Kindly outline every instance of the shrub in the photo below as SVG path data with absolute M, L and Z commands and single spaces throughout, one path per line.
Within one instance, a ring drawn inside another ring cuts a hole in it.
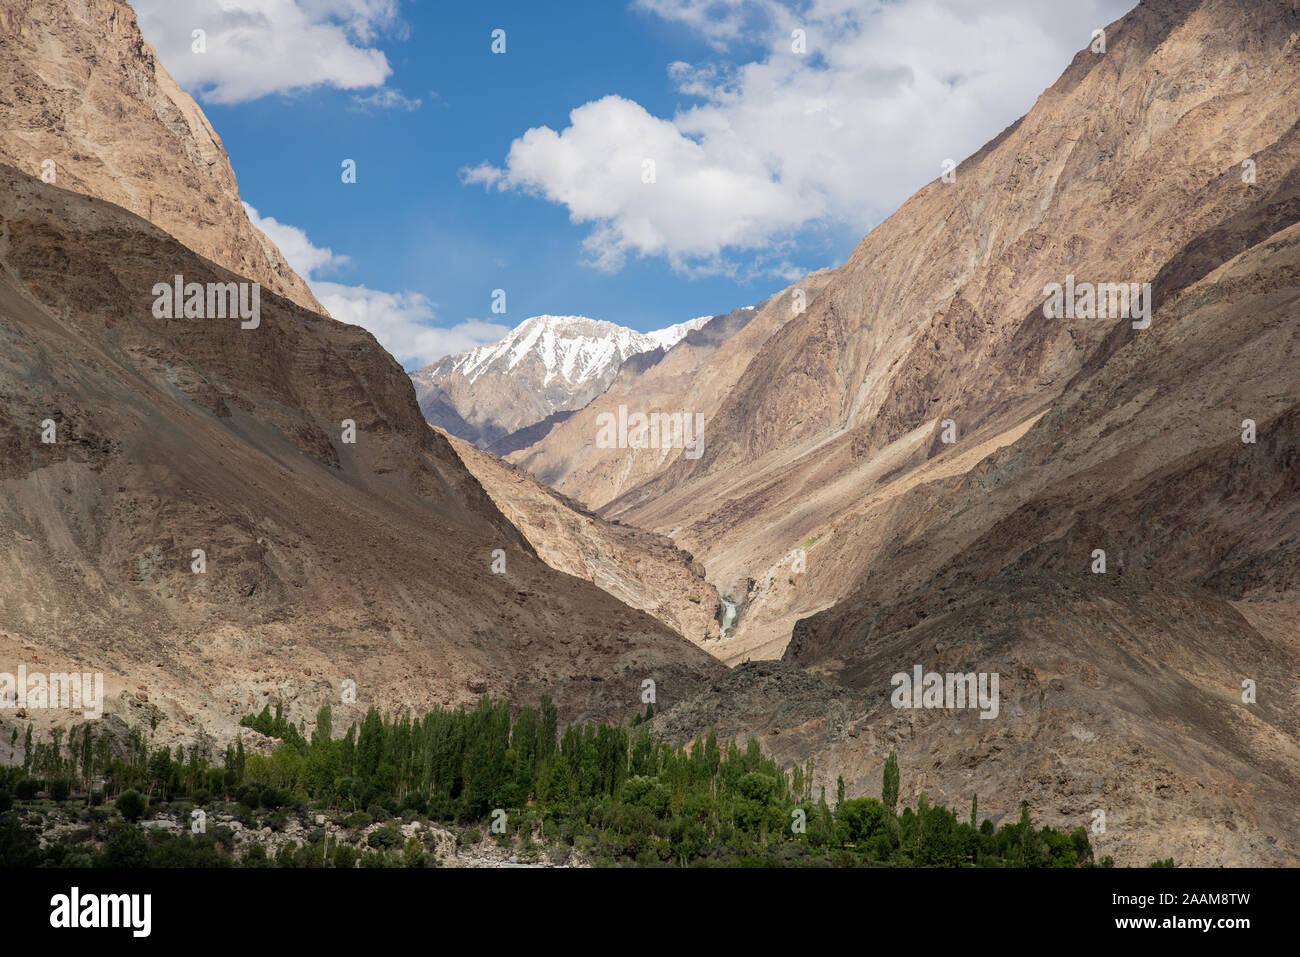
M 248 845 L 245 850 L 242 859 L 243 866 L 248 867 L 264 867 L 268 866 L 268 859 L 266 851 L 262 844 L 255 842 Z
M 104 865 L 111 868 L 143 868 L 149 865 L 150 853 L 148 838 L 136 824 L 117 824 L 111 831 L 105 845 L 104 858 Z
M 333 859 L 333 863 L 335 868 L 350 869 L 354 868 L 357 860 L 357 852 L 350 845 L 340 845 L 335 848 Z
M 345 817 L 342 823 L 344 827 L 355 830 L 363 828 L 369 825 L 372 821 L 371 815 L 363 811 L 357 811 Z
M 411 836 L 406 842 L 403 854 L 404 865 L 409 868 L 419 868 L 425 865 L 425 849 L 422 841 L 417 836 Z
M 135 789 L 128 789 L 119 795 L 114 806 L 126 821 L 134 823 L 144 816 L 147 806 L 146 797 Z
M 72 783 L 68 778 L 61 777 L 53 780 L 50 785 L 50 794 L 52 799 L 56 802 L 61 803 L 67 800 L 72 790 Z

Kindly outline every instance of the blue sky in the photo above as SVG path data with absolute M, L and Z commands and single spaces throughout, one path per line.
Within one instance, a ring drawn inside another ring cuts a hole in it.
M 440 3 L 369 0 L 135 0 L 142 28 L 170 72 L 198 100 L 226 145 L 246 204 L 336 317 L 368 326 L 409 370 L 487 340 L 537 313 L 582 314 L 645 330 L 759 301 L 811 270 L 840 264 L 870 228 L 939 171 L 944 158 L 963 159 L 1025 111 L 1099 28 L 1125 12 L 1128 0 L 988 0 L 856 0 L 650 0 L 555 3 Z M 356 160 L 357 183 L 341 183 L 342 160 Z M 506 314 L 491 312 L 493 289 L 506 291 Z M 505 54 L 491 52 L 494 29 L 505 29 Z M 196 28 L 206 30 L 203 52 L 193 50 Z

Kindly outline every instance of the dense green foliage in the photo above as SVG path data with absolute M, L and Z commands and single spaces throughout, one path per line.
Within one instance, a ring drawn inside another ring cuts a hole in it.
M 791 866 L 1092 866 L 1092 849 L 1083 827 L 1069 834 L 1034 827 L 1024 806 L 1017 822 L 996 829 L 988 819 L 977 827 L 975 801 L 968 821 L 920 796 L 916 807 L 896 812 L 900 770 L 893 754 L 886 765 L 882 797 L 843 797 L 832 811 L 823 793 L 813 794 L 813 765 L 782 769 L 751 738 L 744 748 L 711 734 L 677 745 L 658 741 L 640 716 L 629 725 L 574 724 L 559 733 L 557 711 L 548 698 L 513 715 L 509 704 L 483 699 L 471 710 L 434 710 L 422 718 L 381 716 L 375 709 L 335 739 L 330 710 L 322 707 L 310 740 L 278 711 L 245 718 L 243 724 L 282 740 L 269 755 L 245 753 L 242 740 L 228 748 L 219 768 L 198 749 L 150 752 L 134 733 L 122 758 L 109 758 L 87 732 L 67 748 L 36 749 L 25 767 L 0 773 L 0 812 L 49 788 L 49 780 L 87 783 L 98 775 L 117 809 L 88 807 L 90 850 L 58 843 L 42 851 L 12 810 L 0 815 L 0 865 L 222 866 L 228 864 L 298 866 L 427 866 L 431 857 L 420 841 L 383 822 L 399 817 L 459 827 L 472 843 L 484 834 L 516 847 L 573 850 L 597 864 Z M 278 850 L 273 860 L 256 845 L 236 861 L 228 829 L 215 827 L 209 835 L 148 835 L 131 823 L 158 805 L 183 798 L 216 812 L 224 809 L 249 826 L 276 826 L 322 813 L 360 837 L 357 847 L 334 843 L 319 827 L 304 846 Z

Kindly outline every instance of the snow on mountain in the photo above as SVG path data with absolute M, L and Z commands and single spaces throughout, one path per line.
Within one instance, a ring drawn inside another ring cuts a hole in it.
M 710 315 L 705 315 L 655 331 L 645 334 L 645 338 L 652 340 L 666 350 L 671 348 L 690 332 L 700 329 L 714 317 Z
M 668 350 L 714 317 L 702 316 L 647 333 L 588 317 L 542 315 L 526 319 L 501 340 L 446 358 L 411 375 L 427 421 L 484 446 L 508 433 L 529 426 L 557 412 L 576 410 L 606 389 L 628 358 L 658 349 Z
M 485 345 L 451 358 L 450 365 L 445 358 L 434 367 L 453 369 L 473 382 L 487 371 L 511 372 L 528 356 L 535 356 L 546 370 L 542 385 L 548 385 L 557 376 L 570 385 L 582 385 L 620 366 L 628 357 L 657 348 L 669 349 L 689 332 L 700 327 L 712 317 L 705 316 L 645 334 L 605 321 L 579 316 L 542 315 L 527 319 L 499 342 Z

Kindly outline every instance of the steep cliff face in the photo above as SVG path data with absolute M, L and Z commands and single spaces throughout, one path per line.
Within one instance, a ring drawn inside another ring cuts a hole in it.
M 839 758 L 865 774 L 877 772 L 887 742 L 914 762 L 925 784 L 956 799 L 954 784 L 968 768 L 982 795 L 1027 793 L 1066 822 L 1085 820 L 1095 807 L 1107 810 L 1111 831 L 1098 842 L 1128 862 L 1161 856 L 1160 846 L 1189 863 L 1236 864 L 1300 860 L 1295 802 L 1286 796 L 1300 786 L 1300 691 L 1300 403 L 1300 225 L 1292 225 L 1169 299 L 1140 338 L 1118 349 L 1101 369 L 1072 387 L 1025 433 L 966 473 L 913 488 L 904 507 L 872 513 L 883 544 L 871 553 L 850 597 L 798 623 L 785 659 L 862 693 L 857 719 L 862 737 L 838 745 Z M 900 710 L 890 707 L 891 675 L 917 665 L 941 672 L 982 672 L 1002 675 L 1002 718 L 971 723 L 961 712 Z
M 455 450 L 506 517 L 522 532 L 542 560 L 555 569 L 591 582 L 631 607 L 645 611 L 685 638 L 707 648 L 720 637 L 718 591 L 704 579 L 703 568 L 664 536 L 604 520 L 541 483 L 526 472 L 460 439 L 449 437 Z
M 906 520 L 876 514 L 883 542 L 870 558 L 850 598 L 800 623 L 785 657 L 804 664 L 846 669 L 865 645 L 865 621 L 909 629 L 954 597 L 986 587 L 1000 575 L 1029 574 L 1103 582 L 1118 577 L 1157 589 L 1176 582 L 1222 602 L 1271 604 L 1296 600 L 1300 584 L 1300 444 L 1296 427 L 1300 395 L 1300 227 L 1297 223 L 1231 260 L 1165 303 L 1142 336 L 1122 347 L 1097 372 L 1078 381 L 1020 436 L 963 474 L 916 487 Z
M 1053 827 L 1089 827 L 1103 810 L 1108 830 L 1091 836 L 1099 852 L 1131 865 L 1171 855 L 1181 863 L 1231 865 L 1300 861 L 1293 795 L 1299 781 L 1300 473 L 1300 139 L 1300 16 L 1286 4 L 1147 2 L 1107 29 L 1107 54 L 1082 53 L 1026 117 L 958 167 L 956 182 L 930 184 L 869 236 L 799 314 L 761 341 L 710 420 L 701 459 L 672 458 L 659 473 L 603 505 L 601 514 L 664 531 L 701 558 L 719 591 L 745 603 L 737 632 L 720 650 L 725 660 L 784 655 L 784 661 L 743 666 L 657 720 L 665 734 L 687 734 L 715 723 L 724 734 L 757 734 L 784 760 L 814 759 L 828 790 L 842 774 L 851 791 L 875 792 L 887 753 L 898 752 L 907 794 L 1014 813 L 1021 795 Z M 894 675 L 919 667 L 939 673 L 1000 675 L 999 716 L 987 721 L 974 708 L 893 706 Z M 1135 330 L 1131 316 L 1047 318 L 1045 285 L 1078 282 L 1152 284 L 1151 325 Z
M 711 424 L 717 435 L 701 460 L 676 460 L 670 482 L 683 482 L 842 432 L 861 455 L 872 453 L 917 427 L 951 417 L 965 434 L 1015 409 L 1038 406 L 1060 392 L 1125 322 L 1119 317 L 1045 319 L 1041 310 L 1047 283 L 1153 283 L 1157 305 L 1225 259 L 1266 238 L 1295 217 L 1296 102 L 1300 89 L 1300 10 L 1242 0 L 1166 0 L 1142 5 L 1108 28 L 1105 54 L 1084 49 L 1026 116 L 957 168 L 955 183 L 932 182 L 868 235 L 804 312 L 766 341 Z M 1254 162 L 1253 180 L 1242 182 L 1245 160 Z
M 3 651 L 32 661 L 77 661 L 80 670 L 105 672 L 113 694 L 110 710 L 137 722 L 148 703 L 164 737 L 230 729 L 235 718 L 271 699 L 284 700 L 295 717 L 309 717 L 323 702 L 338 705 L 344 680 L 357 682 L 357 707 L 414 708 L 471 700 L 484 691 L 525 701 L 550 693 L 568 715 L 629 715 L 640 708 L 640 682 L 654 678 L 662 698 L 685 694 L 719 669 L 715 661 L 652 618 L 621 604 L 596 587 L 547 568 L 473 479 L 446 440 L 422 422 L 409 379 L 366 331 L 319 315 L 264 291 L 257 328 L 242 328 L 239 319 L 159 318 L 152 286 L 176 273 L 201 284 L 239 280 L 130 213 L 0 167 L 0 423 L 0 527 L 3 531 L 0 617 Z M 505 556 L 504 574 L 491 567 L 497 549 Z M 205 569 L 194 571 L 195 550 L 202 550 Z M 55 442 L 42 441 L 50 422 Z
M 117 204 L 158 226 L 204 257 L 320 314 L 324 309 L 270 240 L 250 222 L 240 202 L 236 179 L 221 141 L 196 103 L 176 85 L 140 32 L 133 9 L 122 0 L 13 0 L 0 7 L 0 161 L 66 189 Z
M 807 310 L 785 318 L 763 337 L 737 337 L 720 350 L 739 371 L 729 380 L 707 377 L 717 358 L 681 394 L 726 382 L 707 417 L 702 456 L 625 454 L 596 470 L 575 468 L 576 456 L 549 454 L 564 436 L 593 435 L 596 402 L 514 459 L 603 515 L 668 534 L 702 561 L 718 590 L 748 601 L 726 657 L 779 655 L 794 622 L 843 598 L 880 547 L 880 509 L 910 514 L 910 488 L 970 470 L 984 455 L 1017 439 L 1069 384 L 1096 371 L 1123 345 L 1144 334 L 1123 315 L 1048 319 L 1042 309 L 1050 283 L 1150 283 L 1155 308 L 1219 265 L 1300 218 L 1300 144 L 1295 103 L 1300 101 L 1300 13 L 1284 5 L 1221 0 L 1163 0 L 1142 4 L 1108 28 L 1105 54 L 1083 50 L 1025 117 L 957 167 L 955 182 L 933 181 L 864 239 L 845 266 L 804 282 Z M 807 574 L 791 575 L 792 554 L 807 553 Z

